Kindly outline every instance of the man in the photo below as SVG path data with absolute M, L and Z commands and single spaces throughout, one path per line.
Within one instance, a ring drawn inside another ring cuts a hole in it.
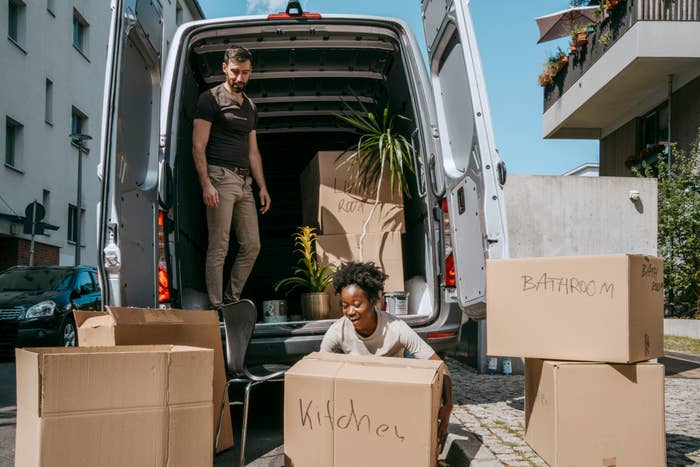
M 271 202 L 264 179 L 262 161 L 256 138 L 257 113 L 254 104 L 243 91 L 252 73 L 252 55 L 246 48 L 234 46 L 226 50 L 222 67 L 225 78 L 223 83 L 201 94 L 198 101 L 193 126 L 193 157 L 201 186 L 206 210 L 208 230 L 208 246 L 206 258 L 206 282 L 210 304 L 217 309 L 224 303 L 238 300 L 242 289 L 251 271 L 260 249 L 257 213 L 252 190 L 252 178 L 258 186 L 261 205 L 260 212 L 264 214 L 269 210 Z M 239 250 L 228 281 L 224 290 L 223 268 L 228 250 L 231 225 L 235 229 Z

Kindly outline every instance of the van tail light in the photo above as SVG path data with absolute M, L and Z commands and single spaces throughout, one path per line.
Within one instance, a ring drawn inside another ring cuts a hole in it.
M 166 269 L 163 265 L 159 265 L 158 272 L 158 299 L 160 304 L 168 303 L 171 299 L 168 275 Z
M 448 212 L 448 202 L 447 198 L 443 198 L 441 202 L 441 207 L 443 212 L 447 214 Z
M 278 13 L 269 14 L 266 18 L 270 20 L 289 19 L 321 19 L 322 17 L 320 13 L 306 12 L 300 14 Z
M 169 277 L 167 267 L 166 258 L 165 231 L 164 225 L 165 223 L 165 215 L 164 211 L 159 211 L 158 216 L 157 234 L 158 240 L 158 270 L 157 274 L 158 302 L 163 307 L 167 307 L 170 305 L 171 297 Z
M 288 4 L 285 12 L 269 14 L 267 18 L 270 19 L 320 19 L 322 15 L 318 13 L 304 12 L 302 8 L 300 1 L 290 0 Z M 293 10 L 296 13 L 292 13 Z
M 456 277 L 453 253 L 450 253 L 445 260 L 445 286 L 450 287 L 456 287 Z

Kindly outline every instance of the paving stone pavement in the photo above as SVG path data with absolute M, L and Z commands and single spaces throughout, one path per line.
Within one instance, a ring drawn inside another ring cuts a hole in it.
M 502 465 L 511 466 L 544 466 L 548 465 L 524 442 L 524 377 L 520 375 L 509 376 L 480 374 L 455 359 L 447 358 L 447 363 L 453 379 L 454 408 L 450 423 L 450 432 L 456 435 L 466 435 L 480 440 L 481 445 L 470 465 L 481 467 Z M 674 378 L 667 377 L 665 384 L 666 426 L 667 438 L 667 458 L 668 466 L 700 465 L 700 379 Z

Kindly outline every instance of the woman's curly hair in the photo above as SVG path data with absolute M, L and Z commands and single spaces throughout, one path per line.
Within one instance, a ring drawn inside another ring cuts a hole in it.
M 387 277 L 373 262 L 348 262 L 342 264 L 335 273 L 332 284 L 336 293 L 340 294 L 343 288 L 351 285 L 355 285 L 361 288 L 369 300 L 378 300 L 380 294 L 384 289 L 384 282 Z

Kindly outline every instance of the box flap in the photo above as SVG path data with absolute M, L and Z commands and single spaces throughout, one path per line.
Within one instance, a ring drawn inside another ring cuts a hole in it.
M 183 346 L 174 346 L 169 354 L 168 383 L 168 405 L 200 403 L 213 403 L 213 379 L 214 357 L 213 350 Z
M 103 312 L 74 310 L 73 314 L 77 327 L 89 327 L 91 328 L 101 326 L 105 326 L 113 324 L 113 319 L 110 314 Z
M 67 351 L 47 352 L 39 352 L 39 358 L 41 385 L 41 416 L 71 413 L 91 412 L 99 410 L 121 410 L 164 407 L 166 403 L 167 363 L 166 350 L 150 348 L 112 351 L 103 349 L 77 347 Z
M 189 310 L 167 309 L 151 309 L 124 307 L 114 307 L 106 306 L 107 310 L 118 324 L 139 324 L 158 325 L 185 324 L 210 324 L 214 323 L 219 324 L 218 316 L 214 310 Z

